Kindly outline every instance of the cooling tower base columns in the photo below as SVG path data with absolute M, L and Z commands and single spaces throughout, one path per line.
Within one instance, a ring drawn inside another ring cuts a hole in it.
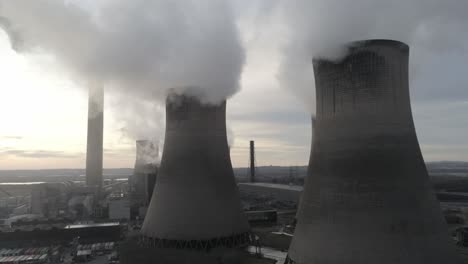
M 248 245 L 251 241 L 251 233 L 246 232 L 244 233 L 222 237 L 215 238 L 207 240 L 177 240 L 163 239 L 151 237 L 147 237 L 143 236 L 140 242 L 144 246 L 152 248 L 168 248 L 188 250 L 206 251 L 208 252 L 215 248 L 239 248 Z
M 242 248 L 237 248 L 217 247 L 208 251 L 204 250 L 200 250 L 196 248 L 196 243 L 192 241 L 192 249 L 160 248 L 156 248 L 153 246 L 148 246 L 141 244 L 139 240 L 127 240 L 121 244 L 119 253 L 120 259 L 120 263 L 125 264 L 156 264 L 217 264 L 221 263 L 226 264 L 272 264 L 276 261 L 265 258 L 260 258 L 247 252 Z

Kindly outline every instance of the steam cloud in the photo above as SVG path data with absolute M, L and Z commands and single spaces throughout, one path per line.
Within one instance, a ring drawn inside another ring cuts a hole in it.
M 157 100 L 162 101 L 170 90 L 175 92 L 196 96 L 203 102 L 216 104 L 237 92 L 245 55 L 240 41 L 230 3 L 216 0 L 203 1 L 189 0 L 176 1 L 168 0 L 105 0 L 93 1 L 37 0 L 0 0 L 0 25 L 9 35 L 13 48 L 19 52 L 26 53 L 42 52 L 50 54 L 69 71 L 72 77 L 86 85 L 89 81 L 102 83 L 108 92 L 110 88 L 126 98 L 123 112 L 134 112 L 125 128 L 133 136 L 141 136 L 139 131 L 135 131 L 133 117 L 140 115 L 132 109 L 144 109 L 145 113 L 156 108 L 147 105 Z M 122 104 L 118 108 L 122 112 Z M 123 117 L 130 117 L 124 113 Z
M 137 150 L 136 165 L 138 166 L 150 164 L 159 164 L 160 161 L 159 156 L 159 148 L 156 142 L 153 142 L 149 140 L 139 140 L 141 141 L 137 141 Z
M 236 25 L 247 14 L 253 10 L 259 17 L 272 19 L 265 23 L 248 24 L 261 34 L 261 27 L 281 27 L 280 33 L 264 43 L 282 46 L 278 78 L 282 86 L 294 92 L 305 103 L 311 112 L 315 112 L 314 78 L 311 60 L 314 56 L 336 59 L 343 55 L 343 44 L 355 40 L 374 38 L 396 39 L 408 43 L 411 47 L 411 73 L 413 84 L 418 82 L 417 76 L 419 72 L 438 72 L 427 67 L 439 67 L 435 61 L 442 56 L 468 57 L 468 15 L 468 0 L 294 0 L 290 1 L 264 0 L 241 1 L 217 0 L 198 1 L 194 0 L 130 0 L 100 0 L 96 1 L 58 0 L 0 0 L 0 25 L 8 32 L 13 47 L 20 52 L 46 52 L 52 54 L 79 80 L 92 81 L 97 80 L 121 95 L 114 103 L 124 121 L 124 131 L 134 138 L 148 138 L 145 126 L 153 126 L 153 132 L 164 120 L 154 120 L 148 123 L 151 117 L 163 116 L 161 107 L 153 106 L 155 100 L 162 100 L 169 90 L 198 96 L 205 102 L 216 103 L 232 95 L 237 91 L 245 56 Z
M 376 38 L 393 39 L 405 42 L 411 46 L 411 68 L 413 76 L 423 69 L 426 63 L 436 59 L 437 54 L 466 54 L 468 42 L 468 17 L 465 12 L 468 8 L 468 1 L 464 0 L 398 0 L 392 1 L 382 0 L 295 0 L 293 1 L 279 1 L 276 7 L 277 17 L 287 25 L 288 30 L 287 43 L 283 50 L 283 57 L 279 72 L 279 79 L 283 87 L 289 88 L 305 101 L 311 112 L 315 112 L 314 78 L 311 60 L 313 56 L 337 59 L 344 54 L 343 44 L 357 40 Z

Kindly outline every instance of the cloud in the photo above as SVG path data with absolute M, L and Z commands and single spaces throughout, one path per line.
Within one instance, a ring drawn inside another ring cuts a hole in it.
M 21 140 L 24 138 L 21 136 L 0 136 L 1 139 L 6 140 Z
M 25 54 L 38 53 L 52 55 L 62 68 L 66 69 L 70 76 L 81 85 L 88 88 L 90 82 L 101 84 L 106 87 L 106 93 L 121 97 L 125 103 L 111 106 L 117 112 L 126 113 L 115 117 L 122 122 L 123 132 L 135 139 L 144 135 L 160 133 L 161 116 L 157 108 L 148 105 L 152 103 L 163 104 L 167 93 L 172 92 L 196 96 L 204 103 L 218 103 L 235 94 L 240 88 L 239 81 L 245 59 L 245 53 L 238 32 L 233 9 L 229 0 L 202 1 L 192 0 L 156 0 L 152 1 L 142 0 L 98 0 L 84 4 L 75 0 L 13 0 L 0 0 L 0 25 L 9 34 L 12 45 L 17 51 Z M 156 125 L 145 127 L 140 119 L 153 120 Z
M 4 150 L 0 150 L 0 157 L 5 157 L 12 156 L 22 158 L 35 158 L 39 159 L 46 158 L 80 158 L 84 155 L 83 154 L 73 153 L 69 153 L 61 151 L 39 150 L 27 150 L 7 149 L 2 149 Z
M 31 1 L 26 0 L 0 1 L 2 8 L 0 12 L 3 21 L 8 21 L 4 27 L 9 34 L 14 30 L 22 38 L 20 52 L 42 52 L 51 54 L 66 67 L 77 76 L 87 82 L 96 80 L 138 95 L 152 97 L 166 94 L 169 88 L 182 93 L 190 93 L 210 102 L 218 102 L 234 94 L 238 88 L 238 83 L 244 60 L 244 52 L 240 42 L 230 4 L 226 1 L 210 1 L 202 2 L 191 0 L 176 1 L 164 0 L 151 1 L 141 0 L 98 1 L 91 12 L 79 5 L 77 1 L 51 0 Z
M 303 112 L 287 111 L 275 111 L 275 109 L 267 109 L 271 111 L 248 113 L 243 112 L 239 113 L 230 113 L 230 119 L 237 122 L 241 121 L 244 122 L 261 123 L 265 123 L 281 125 L 287 126 L 288 125 L 305 124 L 311 121 L 308 113 Z
M 110 149 L 108 148 L 104 148 L 103 150 L 105 158 L 134 158 L 135 156 L 135 149 L 131 148 L 114 148 Z
M 434 54 L 424 64 L 420 66 L 416 76 L 411 84 L 413 102 L 418 103 L 427 101 L 448 103 L 468 101 L 468 76 L 465 71 L 468 67 L 468 52 L 464 53 L 453 52 L 453 53 Z
M 380 0 L 294 0 L 281 2 L 276 6 L 281 14 L 276 17 L 284 23 L 288 29 L 286 37 L 287 41 L 282 50 L 283 56 L 278 76 L 282 86 L 296 94 L 309 108 L 311 112 L 315 111 L 314 79 L 311 61 L 312 57 L 338 58 L 344 54 L 343 45 L 356 40 L 379 38 L 399 40 L 409 44 L 411 49 L 411 57 L 410 61 L 412 85 L 418 92 L 418 97 L 439 98 L 440 94 L 444 98 L 453 98 L 461 96 L 468 98 L 467 79 L 465 74 L 459 73 L 468 67 L 467 57 L 468 53 L 468 17 L 465 12 L 468 8 L 468 1 L 460 0 L 449 0 L 445 1 L 431 0 L 398 0 L 392 1 Z
M 9 20 L 5 18 L 0 16 L 0 28 L 2 28 L 7 34 L 9 38 L 12 48 L 16 50 L 20 49 L 20 44 L 21 46 L 22 41 L 18 33 L 13 29 L 11 24 Z M 0 7 L 1 9 L 1 4 Z

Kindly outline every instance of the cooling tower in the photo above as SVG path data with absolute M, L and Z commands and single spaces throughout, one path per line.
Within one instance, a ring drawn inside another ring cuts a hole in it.
M 151 140 L 136 140 L 136 155 L 134 171 L 133 175 L 129 178 L 130 188 L 131 214 L 133 220 L 137 216 L 143 217 L 140 213 L 143 210 L 142 207 L 146 207 L 149 203 L 151 196 L 149 195 L 154 187 L 157 171 L 158 148 Z
M 156 165 L 159 154 L 159 150 L 157 146 L 152 141 L 148 140 L 136 140 L 136 155 L 134 173 L 152 173 L 152 167 Z
M 352 43 L 346 56 L 339 61 L 314 60 L 316 91 L 316 116 L 308 176 L 299 211 L 299 218 L 289 253 L 289 263 L 312 264 L 391 264 L 423 264 L 458 263 L 454 246 L 451 242 L 437 201 L 432 191 L 425 165 L 419 146 L 412 117 L 408 83 L 408 67 L 409 47 L 404 43 L 388 40 L 369 40 Z
M 244 245 L 250 240 L 249 226 L 242 212 L 237 188 L 231 164 L 226 133 L 225 117 L 226 113 L 226 102 L 218 106 L 202 105 L 196 98 L 180 95 L 170 95 L 166 101 L 166 127 L 164 147 L 156 184 L 151 202 L 142 228 L 143 242 L 154 247 L 199 250 L 207 250 L 219 247 L 235 247 Z
M 89 93 L 88 112 L 88 120 L 87 143 L 86 166 L 86 184 L 90 187 L 97 187 L 99 190 L 102 186 L 103 160 L 103 108 L 104 98 L 103 89 L 100 85 L 90 89 Z

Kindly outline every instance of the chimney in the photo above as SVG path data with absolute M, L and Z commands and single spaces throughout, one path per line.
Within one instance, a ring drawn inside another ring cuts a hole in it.
M 250 182 L 255 182 L 255 150 L 254 141 L 250 141 Z
M 102 189 L 103 177 L 103 115 L 104 93 L 102 86 L 97 86 L 91 87 L 89 91 L 88 114 L 87 146 L 86 163 L 86 184 L 90 187 L 94 187 L 98 190 Z
M 311 152 L 308 175 L 299 210 L 297 227 L 289 251 L 289 263 L 307 264 L 314 263 L 375 263 L 386 264 L 395 263 L 406 264 L 423 263 L 427 264 L 458 263 L 453 242 L 449 238 L 448 231 L 430 183 L 415 131 L 411 111 L 408 80 L 408 67 L 409 47 L 404 43 L 388 40 L 369 40 L 350 43 L 348 53 L 341 61 L 331 61 L 320 59 L 313 61 L 315 76 L 317 109 L 314 124 L 313 146 Z
M 250 240 L 249 226 L 242 211 L 237 187 L 234 176 L 229 153 L 225 124 L 226 106 L 225 101 L 218 105 L 203 105 L 197 98 L 171 94 L 166 101 L 166 129 L 163 153 L 157 180 L 153 195 L 142 229 L 143 243 L 151 247 L 204 251 L 216 248 L 245 246 Z

